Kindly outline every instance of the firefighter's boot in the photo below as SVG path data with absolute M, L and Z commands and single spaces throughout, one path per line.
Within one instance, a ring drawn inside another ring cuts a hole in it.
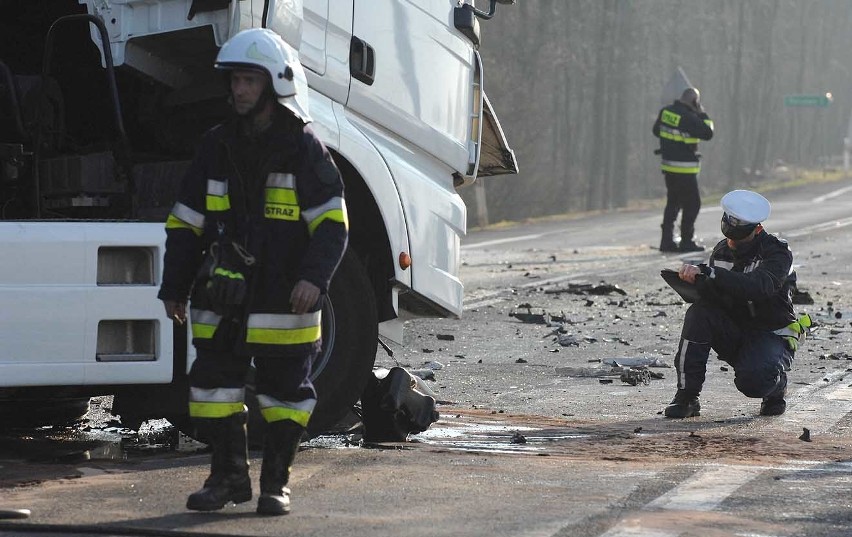
M 202 488 L 189 496 L 186 505 L 187 509 L 199 511 L 210 511 L 222 509 L 228 502 L 241 503 L 252 499 L 251 481 L 249 475 L 246 422 L 247 412 L 242 412 L 223 418 L 200 418 L 196 420 L 199 429 L 207 438 L 212 448 L 211 474 L 206 480 Z
M 684 418 L 700 416 L 700 405 L 697 393 L 681 389 L 678 389 L 675 396 L 670 404 L 664 409 L 664 415 L 669 418 Z
M 305 428 L 289 419 L 269 423 L 265 441 L 260 480 L 260 494 L 256 510 L 258 514 L 274 516 L 289 514 L 290 509 L 290 490 L 286 486 L 288 482 L 291 468 L 300 444 Z
M 693 238 L 694 236 L 694 228 L 685 228 L 681 225 L 681 240 L 678 247 L 679 251 L 684 252 L 697 252 L 704 251 L 704 247 L 696 243 Z
M 662 231 L 662 236 L 659 249 L 662 252 L 679 252 L 678 245 L 673 238 L 673 224 L 667 224 L 665 223 L 661 225 Z

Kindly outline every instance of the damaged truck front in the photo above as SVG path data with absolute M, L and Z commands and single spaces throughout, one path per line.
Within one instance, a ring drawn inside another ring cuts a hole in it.
M 171 0 L 0 0 L 0 315 L 0 423 L 54 423 L 80 416 L 92 395 L 115 394 L 113 411 L 130 427 L 150 418 L 169 417 L 181 424 L 186 411 L 186 374 L 194 356 L 186 330 L 165 317 L 156 295 L 160 280 L 164 242 L 163 225 L 199 135 L 227 114 L 225 83 L 211 66 L 219 48 L 237 30 L 268 26 L 297 48 L 308 75 L 312 126 L 332 152 L 344 178 L 350 218 L 350 246 L 322 309 L 324 346 L 313 372 L 320 399 L 310 428 L 318 432 L 335 424 L 359 398 L 373 367 L 379 333 L 400 343 L 402 319 L 424 316 L 456 317 L 461 313 L 463 284 L 458 280 L 460 236 L 465 232 L 466 209 L 456 190 L 484 175 L 517 172 L 516 163 L 483 90 L 482 63 L 479 56 L 479 20 L 493 16 L 498 2 L 507 5 L 515 0 L 489 0 L 487 13 L 467 0 Z

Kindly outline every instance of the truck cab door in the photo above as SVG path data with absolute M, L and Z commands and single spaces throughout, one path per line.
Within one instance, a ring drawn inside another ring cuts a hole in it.
M 319 75 L 324 75 L 326 70 L 326 37 L 329 15 L 329 0 L 251 0 L 240 2 L 240 28 L 264 27 L 273 30 L 284 38 L 290 45 L 299 50 L 300 61 L 305 68 Z

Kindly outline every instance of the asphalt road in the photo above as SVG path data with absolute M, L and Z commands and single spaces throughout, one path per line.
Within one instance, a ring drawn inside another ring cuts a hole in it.
M 611 360 L 643 359 L 670 366 L 685 306 L 659 277 L 659 270 L 706 256 L 661 254 L 653 248 L 659 240 L 660 210 L 621 212 L 531 223 L 469 233 L 463 242 L 462 278 L 467 289 L 463 319 L 408 321 L 405 347 L 391 346 L 393 357 L 380 353 L 377 365 L 433 370 L 435 380 L 427 382 L 439 401 L 440 421 L 408 442 L 367 448 L 348 445 L 344 438 L 316 438 L 299 453 L 292 480 L 293 514 L 280 519 L 257 518 L 252 501 L 211 515 L 184 511 L 184 500 L 206 477 L 208 455 L 176 452 L 118 457 L 100 449 L 90 449 L 88 458 L 44 461 L 26 455 L 26 438 L 11 451 L 0 448 L 0 508 L 30 508 L 31 518 L 1 523 L 3 535 L 47 535 L 56 530 L 115 535 L 174 534 L 412 536 L 429 535 L 625 536 L 852 536 L 852 378 L 848 358 L 852 317 L 850 223 L 851 182 L 837 182 L 766 193 L 774 207 L 766 229 L 790 240 L 801 287 L 815 303 L 796 307 L 812 314 L 820 324 L 797 356 L 791 373 L 788 413 L 776 418 L 757 417 L 759 401 L 747 399 L 733 388 L 733 373 L 711 355 L 700 418 L 668 421 L 659 414 L 676 389 L 672 367 L 650 367 L 660 377 L 635 386 L 624 382 L 605 364 Z M 697 222 L 698 235 L 708 247 L 718 240 L 719 209 L 707 203 Z M 257 477 L 260 453 L 253 453 L 253 474 Z M 549 324 L 536 324 L 536 314 Z

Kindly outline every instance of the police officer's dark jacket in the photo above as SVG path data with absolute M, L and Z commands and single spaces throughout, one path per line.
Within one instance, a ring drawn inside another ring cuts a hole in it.
M 736 250 L 730 248 L 725 240 L 720 241 L 714 248 L 707 266 L 700 266 L 706 275 L 712 266 L 714 275 L 712 279 L 705 277 L 698 280 L 698 288 L 703 300 L 707 299 L 719 305 L 744 327 L 765 330 L 774 330 L 782 328 L 793 322 L 795 317 L 791 299 L 795 280 L 795 272 L 791 271 L 792 254 L 786 242 L 760 229 L 752 241 L 738 246 Z
M 289 298 L 295 283 L 303 279 L 313 283 L 325 294 L 348 241 L 348 221 L 340 174 L 329 153 L 310 128 L 281 107 L 277 106 L 272 125 L 254 140 L 239 134 L 237 119 L 218 125 L 204 135 L 199 149 L 185 177 L 179 197 L 166 224 L 167 239 L 162 285 L 158 296 L 165 300 L 186 301 L 191 291 L 191 319 L 194 345 L 216 346 L 214 336 L 222 316 L 214 313 L 202 285 L 193 285 L 205 253 L 212 242 L 224 237 L 233 238 L 257 259 L 248 279 L 249 292 L 245 311 L 240 313 L 244 334 L 241 351 L 256 356 L 299 354 L 316 350 L 321 343 L 321 299 L 311 312 L 302 315 L 292 314 Z
M 660 152 L 662 159 L 661 169 L 665 172 L 680 174 L 697 174 L 700 170 L 699 158 L 697 152 L 699 140 L 709 140 L 713 137 L 714 131 L 713 122 L 705 112 L 699 113 L 681 101 L 675 101 L 671 104 L 661 109 L 653 126 L 652 133 L 660 139 Z

